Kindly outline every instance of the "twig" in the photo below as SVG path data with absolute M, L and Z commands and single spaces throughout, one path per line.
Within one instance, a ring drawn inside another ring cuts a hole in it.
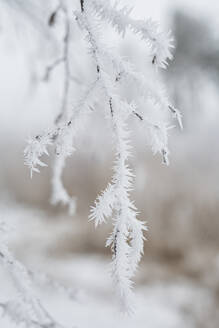
M 84 10 L 84 0 L 80 0 L 81 10 L 82 13 Z
M 67 104 L 69 92 L 70 82 L 74 80 L 75 82 L 75 78 L 73 78 L 71 73 L 70 70 L 69 47 L 70 39 L 70 26 L 67 9 L 61 0 L 60 1 L 59 5 L 56 9 L 51 15 L 49 20 L 49 24 L 50 26 L 54 25 L 56 15 L 61 11 L 62 11 L 64 15 L 65 27 L 65 31 L 63 39 L 63 48 L 62 53 L 63 51 L 62 57 L 56 60 L 55 61 L 54 63 L 50 65 L 46 68 L 46 72 L 43 80 L 47 82 L 51 74 L 59 65 L 63 63 L 64 69 L 64 70 L 63 93 L 60 107 L 60 111 L 55 120 L 55 123 L 58 124 L 63 118 L 66 114 L 67 108 Z
M 44 81 L 48 81 L 50 76 L 50 73 L 59 65 L 64 61 L 64 58 L 60 58 L 55 61 L 54 62 L 54 63 L 48 66 L 47 66 L 45 75 L 43 79 Z

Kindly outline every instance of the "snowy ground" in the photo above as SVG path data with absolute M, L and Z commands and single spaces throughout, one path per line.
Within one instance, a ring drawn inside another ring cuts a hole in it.
M 168 281 L 152 281 L 136 287 L 136 314 L 130 317 L 119 314 L 118 307 L 109 273 L 109 259 L 99 255 L 74 255 L 61 257 L 50 256 L 46 250 L 48 243 L 58 241 L 58 235 L 55 227 L 43 220 L 43 214 L 17 205 L 9 207 L 1 205 L 1 211 L 3 218 L 7 217 L 10 223 L 18 223 L 16 231 L 12 232 L 10 244 L 12 249 L 19 258 L 23 262 L 31 269 L 36 269 L 41 272 L 45 272 L 57 282 L 66 287 L 65 291 L 57 285 L 47 286 L 43 285 L 42 279 L 36 279 L 36 293 L 40 295 L 43 303 L 50 312 L 56 319 L 67 327 L 112 328 L 146 328 L 167 328 L 218 327 L 214 319 L 209 323 L 214 306 L 214 299 L 210 291 L 202 286 L 181 277 Z M 13 296 L 14 291 L 10 283 L 10 278 L 1 268 L 0 273 L 0 284 L 1 288 L 0 301 L 4 301 Z M 16 326 L 8 321 L 7 317 L 0 317 L 0 328 L 12 328 Z M 150 270 L 150 264 L 147 265 L 141 270 Z

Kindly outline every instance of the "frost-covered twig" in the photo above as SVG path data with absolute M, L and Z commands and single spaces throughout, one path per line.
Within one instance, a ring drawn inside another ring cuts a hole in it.
M 128 313 L 132 312 L 132 278 L 137 266 L 143 252 L 143 230 L 146 229 L 143 223 L 137 220 L 137 214 L 134 205 L 130 199 L 129 193 L 131 189 L 133 176 L 127 162 L 130 152 L 130 148 L 128 140 L 129 135 L 126 129 L 126 122 L 129 116 L 133 113 L 133 109 L 124 101 L 120 100 L 114 87 L 115 82 L 107 73 L 103 66 L 101 56 L 102 52 L 98 43 L 96 34 L 97 28 L 89 16 L 89 7 L 85 4 L 83 13 L 77 16 L 80 25 L 87 33 L 87 37 L 95 63 L 98 68 L 97 73 L 99 77 L 106 99 L 109 105 L 109 109 L 111 116 L 116 152 L 116 159 L 114 167 L 114 174 L 112 182 L 97 200 L 91 212 L 90 219 L 95 221 L 95 225 L 104 222 L 106 218 L 112 217 L 114 224 L 114 230 L 106 245 L 112 245 L 113 255 L 112 272 L 117 291 L 121 301 L 122 309 Z
M 26 150 L 26 163 L 32 171 L 43 165 L 40 157 L 47 152 L 47 148 L 51 143 L 55 145 L 56 155 L 52 181 L 53 187 L 52 199 L 54 203 L 61 202 L 71 206 L 72 199 L 67 193 L 63 186 L 61 178 L 66 159 L 74 150 L 74 140 L 83 124 L 83 119 L 90 111 L 91 105 L 98 92 L 98 97 L 101 96 L 101 105 L 94 109 L 104 111 L 105 117 L 111 122 L 114 145 L 116 153 L 112 180 L 98 198 L 91 210 L 90 219 L 94 221 L 96 226 L 112 218 L 114 229 L 107 241 L 107 246 L 111 246 L 113 254 L 112 269 L 113 279 L 124 310 L 131 313 L 133 308 L 132 295 L 133 277 L 140 261 L 143 251 L 145 224 L 137 219 L 138 214 L 135 206 L 130 197 L 130 193 L 133 187 L 133 180 L 134 176 L 128 162 L 131 153 L 130 138 L 128 124 L 131 119 L 136 118 L 145 129 L 148 143 L 154 153 L 161 153 L 164 164 L 168 164 L 168 132 L 170 125 L 165 117 L 166 113 L 171 113 L 178 121 L 182 128 L 181 114 L 171 103 L 164 88 L 160 82 L 152 82 L 141 73 L 128 61 L 117 54 L 103 42 L 102 27 L 102 20 L 108 21 L 123 37 L 128 28 L 148 44 L 151 56 L 151 62 L 153 66 L 165 68 L 169 59 L 171 59 L 172 38 L 169 33 L 161 32 L 159 26 L 151 20 L 135 20 L 130 17 L 130 11 L 127 7 L 119 8 L 117 4 L 113 6 L 110 1 L 96 0 L 79 0 L 81 11 L 74 13 L 79 26 L 85 34 L 85 39 L 88 43 L 90 56 L 92 57 L 96 79 L 86 90 L 78 104 L 56 121 L 54 129 L 41 135 L 39 139 L 34 138 Z M 126 84 L 131 81 L 138 93 L 138 99 L 128 102 L 120 93 L 120 83 Z M 146 105 L 144 109 L 137 105 L 143 99 L 145 104 L 150 102 L 156 115 L 151 115 Z M 156 69 L 152 74 L 158 74 Z
M 172 115 L 177 121 L 181 129 L 183 129 L 182 120 L 182 116 L 179 110 L 174 107 L 170 102 L 166 92 L 164 86 L 160 83 L 154 86 L 153 84 L 146 80 L 145 76 L 141 73 L 136 70 L 133 65 L 123 58 L 119 56 L 114 54 L 112 50 L 107 49 L 107 47 L 103 47 L 103 52 L 100 48 L 101 55 L 105 57 L 110 61 L 112 61 L 115 72 L 117 72 L 115 82 L 119 82 L 125 80 L 128 82 L 132 81 L 135 86 L 137 86 L 138 90 L 140 93 L 140 97 L 144 97 L 145 101 L 152 100 L 154 107 L 159 107 L 160 110 L 165 112 L 170 111 Z M 134 115 L 141 121 L 142 121 L 147 128 L 147 138 L 148 142 L 151 147 L 154 154 L 159 153 L 161 154 L 164 164 L 168 165 L 169 163 L 168 154 L 169 156 L 168 143 L 168 130 L 170 129 L 169 125 L 163 122 L 153 122 L 147 117 L 145 113 L 138 113 L 136 104 L 132 104 L 133 109 L 131 110 Z
M 159 27 L 158 23 L 151 20 L 152 19 L 144 20 L 136 20 L 130 17 L 131 9 L 126 6 L 120 7 L 118 1 L 114 2 L 114 6 L 112 6 L 110 1 L 100 0 L 89 0 L 90 4 L 95 12 L 96 12 L 97 16 L 108 21 L 116 30 L 120 34 L 124 37 L 127 29 L 129 29 L 134 33 L 140 36 L 140 38 L 148 44 L 152 58 L 152 63 L 156 66 L 164 68 L 168 65 L 167 60 L 172 59 L 172 55 L 170 49 L 173 48 L 173 39 L 170 32 L 166 33 L 162 32 Z
M 25 159 L 25 163 L 29 168 L 32 176 L 33 172 L 39 172 L 38 166 L 47 166 L 41 159 L 42 154 L 48 155 L 48 146 L 55 145 L 55 159 L 53 168 L 52 189 L 52 195 L 51 200 L 53 204 L 61 203 L 64 205 L 68 205 L 70 214 L 74 214 L 76 206 L 75 198 L 70 197 L 63 185 L 62 179 L 62 175 L 66 160 L 74 151 L 73 142 L 74 144 L 74 139 L 78 132 L 84 125 L 87 114 L 92 113 L 91 105 L 94 101 L 96 96 L 95 92 L 98 85 L 99 79 L 97 79 L 87 87 L 81 98 L 70 113 L 66 122 L 58 124 L 56 124 L 54 128 L 48 131 L 48 130 L 37 136 L 28 140 L 28 143 L 24 151 Z
M 129 313 L 133 311 L 132 290 L 132 279 L 143 252 L 143 231 L 146 230 L 144 223 L 137 220 L 137 213 L 134 205 L 130 198 L 129 194 L 132 189 L 132 185 L 133 175 L 127 163 L 130 154 L 129 133 L 126 126 L 126 122 L 130 114 L 126 109 L 122 113 L 119 101 L 118 104 L 114 97 L 113 108 L 113 127 L 116 151 L 116 160 L 114 166 L 114 174 L 112 182 L 114 186 L 114 194 L 112 206 L 113 212 L 112 214 L 114 229 L 106 244 L 108 247 L 110 244 L 113 252 L 112 273 L 118 295 L 119 294 L 123 310 Z M 93 214 L 96 214 L 94 210 Z M 95 220 L 95 215 L 93 217 Z
M 98 78 L 88 87 L 82 97 L 74 108 L 73 112 L 66 123 L 59 128 L 58 136 L 55 139 L 55 158 L 53 167 L 52 188 L 52 193 L 51 200 L 52 204 L 60 203 L 64 205 L 68 205 L 70 214 L 74 214 L 76 210 L 76 201 L 75 197 L 71 197 L 68 193 L 63 184 L 62 177 L 63 170 L 65 166 L 66 159 L 75 151 L 73 146 L 75 137 L 76 137 L 79 130 L 82 129 L 87 114 L 91 112 L 90 106 L 88 102 L 92 103 L 94 94 L 98 83 Z
M 171 103 L 167 95 L 165 88 L 160 81 L 155 82 L 157 83 L 152 82 L 148 79 L 146 79 L 143 73 L 137 71 L 133 64 L 132 64 L 126 59 L 122 57 L 117 54 L 117 55 L 110 49 L 105 46 L 99 51 L 102 51 L 101 55 L 107 58 L 108 61 L 111 61 L 117 74 L 115 80 L 116 82 L 125 81 L 131 81 L 138 89 L 139 94 L 140 92 L 140 97 L 144 97 L 146 100 L 150 99 L 153 101 L 154 105 L 158 105 L 162 110 L 170 112 L 177 121 L 181 129 L 183 129 L 182 120 L 182 116 L 179 110 L 174 107 Z
M 33 138 L 29 138 L 28 143 L 24 151 L 25 160 L 25 164 L 29 167 L 31 176 L 32 178 L 33 172 L 39 172 L 38 166 L 42 167 L 47 165 L 40 159 L 44 153 L 45 154 L 48 155 L 48 151 L 47 149 L 49 145 L 51 145 L 53 137 L 53 133 L 49 132 L 47 132 L 42 135 L 38 135 L 32 139 Z
M 1 228 L 6 226 L 1 223 L 0 226 L 0 261 L 3 266 L 7 271 L 14 285 L 16 292 L 16 297 L 13 299 L 0 304 L 4 314 L 8 316 L 11 320 L 17 324 L 22 324 L 28 328 L 33 328 L 37 327 L 42 328 L 65 328 L 60 324 L 49 314 L 40 301 L 33 292 L 33 288 L 31 280 L 28 271 L 20 262 L 15 259 L 10 251 L 9 251 L 5 237 L 5 229 Z

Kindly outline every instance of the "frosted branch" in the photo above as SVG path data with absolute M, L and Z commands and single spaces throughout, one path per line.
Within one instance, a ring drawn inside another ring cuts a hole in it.
M 34 327 L 47 328 L 51 327 L 58 328 L 65 328 L 55 321 L 45 309 L 38 298 L 34 295 L 32 283 L 28 272 L 26 269 L 19 261 L 15 260 L 12 254 L 9 250 L 5 240 L 3 240 L 3 235 L 1 234 L 5 232 L 0 228 L 0 261 L 7 271 L 12 281 L 17 292 L 17 297 L 14 299 L 0 304 L 4 314 L 6 314 L 11 320 L 17 324 L 23 324 L 26 328 Z
M 151 20 L 152 19 L 144 20 L 136 20 L 130 17 L 131 9 L 126 6 L 120 7 L 116 1 L 113 7 L 109 1 L 99 0 L 91 0 L 89 2 L 93 9 L 96 13 L 98 17 L 107 21 L 116 29 L 116 31 L 124 37 L 126 33 L 127 29 L 129 29 L 135 34 L 139 36 L 142 40 L 146 42 L 149 47 L 152 59 L 152 64 L 165 69 L 168 64 L 167 59 L 171 60 L 173 57 L 170 50 L 173 46 L 173 39 L 170 32 L 166 33 L 162 32 L 159 27 L 158 23 Z
M 47 149 L 52 143 L 53 133 L 49 132 L 47 132 L 43 135 L 38 135 L 34 138 L 32 139 L 30 138 L 26 147 L 24 151 L 25 159 L 25 164 L 29 167 L 32 178 L 33 172 L 39 172 L 38 166 L 48 166 L 40 159 L 43 154 L 44 154 L 48 155 L 48 151 Z
M 102 64 L 100 47 L 97 41 L 96 28 L 93 21 L 91 21 L 87 14 L 87 6 L 82 14 L 77 17 L 81 26 L 87 31 L 87 37 L 95 63 L 98 68 L 97 72 L 108 103 L 111 116 L 116 150 L 116 159 L 114 167 L 114 175 L 112 180 L 112 184 L 109 184 L 105 191 L 97 198 L 95 205 L 91 210 L 90 219 L 94 220 L 96 226 L 101 223 L 105 222 L 105 218 L 113 217 L 114 226 L 114 230 L 107 242 L 107 246 L 111 245 L 113 252 L 112 272 L 115 285 L 121 301 L 122 308 L 125 312 L 132 313 L 132 283 L 131 279 L 141 257 L 143 241 L 143 223 L 138 238 L 142 239 L 142 243 L 137 242 L 136 229 L 136 222 L 138 222 L 136 216 L 135 208 L 129 197 L 129 193 L 131 189 L 133 175 L 130 169 L 126 163 L 130 153 L 130 146 L 128 140 L 129 135 L 125 123 L 132 111 L 126 109 L 127 104 L 119 99 L 114 92 L 114 83 L 105 70 Z M 131 252 L 132 248 L 128 242 L 130 237 L 133 241 L 133 247 L 135 247 L 135 251 Z M 131 263 L 132 271 L 130 268 Z M 132 236 L 130 233 L 132 230 Z
M 148 45 L 152 64 L 156 67 L 166 68 L 169 59 L 171 59 L 172 38 L 170 33 L 164 33 L 160 30 L 159 25 L 151 20 L 136 20 L 130 17 L 131 10 L 127 7 L 119 7 L 118 2 L 111 6 L 111 1 L 99 0 L 80 0 L 80 12 L 75 12 L 75 17 L 85 36 L 93 63 L 96 79 L 85 91 L 73 110 L 66 110 L 66 103 L 69 91 L 69 81 L 72 76 L 69 69 L 69 57 L 68 53 L 69 35 L 69 23 L 66 10 L 61 1 L 58 9 L 63 11 L 66 23 L 66 32 L 63 45 L 63 57 L 54 62 L 47 71 L 48 76 L 59 64 L 64 63 L 65 72 L 63 100 L 60 113 L 55 121 L 54 128 L 34 138 L 29 142 L 25 151 L 25 162 L 29 167 L 31 171 L 39 171 L 39 166 L 44 166 L 41 156 L 48 153 L 48 146 L 55 145 L 55 157 L 52 182 L 52 202 L 55 204 L 59 202 L 66 204 L 71 208 L 75 208 L 74 198 L 70 197 L 63 185 L 62 176 L 66 159 L 74 153 L 75 139 L 79 131 L 85 125 L 84 119 L 90 111 L 93 101 L 99 100 L 97 96 L 102 96 L 101 110 L 111 123 L 115 152 L 115 159 L 112 179 L 105 190 L 97 198 L 94 205 L 91 209 L 89 220 L 93 220 L 96 226 L 112 218 L 113 230 L 105 245 L 111 246 L 113 255 L 112 264 L 112 273 L 114 282 L 124 310 L 130 313 L 133 309 L 132 293 L 133 279 L 143 252 L 145 223 L 138 220 L 137 210 L 130 197 L 130 193 L 133 188 L 133 174 L 128 163 L 131 154 L 130 137 L 128 126 L 129 120 L 134 118 L 138 120 L 144 129 L 147 137 L 147 141 L 154 154 L 160 153 L 165 164 L 169 164 L 168 133 L 170 126 L 165 120 L 162 112 L 171 114 L 178 122 L 182 129 L 181 113 L 171 103 L 163 86 L 159 81 L 153 82 L 140 72 L 128 61 L 117 54 L 103 42 L 101 24 L 103 20 L 109 22 L 119 34 L 125 36 L 128 29 L 141 38 Z M 131 82 L 136 89 L 138 99 L 133 99 L 130 103 L 120 95 L 120 84 Z M 143 110 L 136 105 L 139 99 L 151 105 L 155 113 L 151 114 L 146 105 Z M 54 12 L 49 19 L 50 25 L 54 24 L 56 14 Z M 152 72 L 157 75 L 157 68 Z

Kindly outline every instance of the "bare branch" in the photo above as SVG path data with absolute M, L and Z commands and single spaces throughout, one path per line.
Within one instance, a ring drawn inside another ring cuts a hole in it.
M 80 0 L 81 10 L 82 13 L 84 10 L 84 0 Z
M 75 82 L 76 80 L 77 79 L 73 78 L 70 70 L 69 47 L 70 41 L 70 26 L 67 9 L 62 1 L 63 0 L 60 0 L 59 6 L 57 8 L 51 15 L 49 19 L 49 25 L 51 26 L 55 24 L 55 19 L 59 12 L 63 12 L 64 16 L 65 31 L 64 33 L 63 42 L 62 57 L 58 59 L 53 63 L 46 68 L 46 71 L 43 80 L 47 82 L 52 72 L 61 64 L 63 64 L 64 73 L 63 74 L 63 90 L 60 108 L 59 114 L 57 116 L 55 120 L 56 125 L 57 124 L 66 116 L 67 110 L 67 104 L 69 93 L 70 82 L 73 81 Z
M 50 75 L 54 69 L 62 63 L 63 63 L 65 59 L 63 58 L 59 58 L 61 59 L 58 59 L 52 64 L 48 66 L 47 66 L 44 78 L 43 79 L 44 81 L 48 81 L 50 77 Z

